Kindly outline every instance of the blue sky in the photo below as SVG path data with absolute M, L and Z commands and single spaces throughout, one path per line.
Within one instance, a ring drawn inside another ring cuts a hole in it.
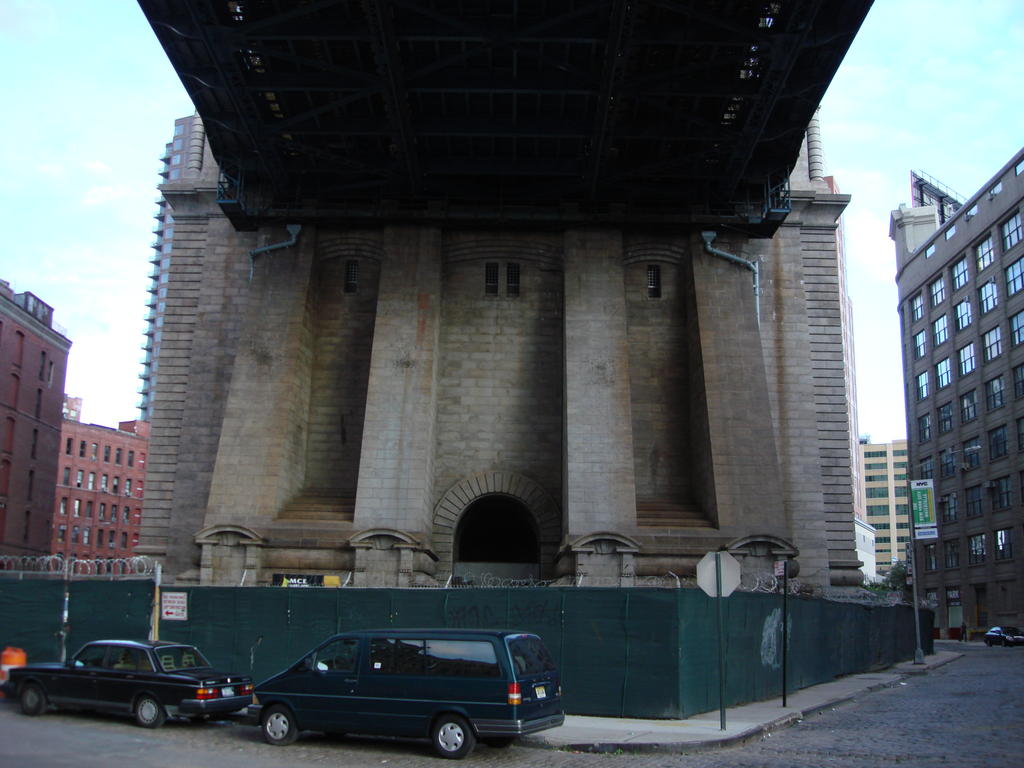
M 73 342 L 66 392 L 85 398 L 83 420 L 110 426 L 135 417 L 159 155 L 171 135 L 174 119 L 191 113 L 192 106 L 135 1 L 3 0 L 0 4 L 0 70 L 5 73 L 6 114 L 0 139 L 0 224 L 0 275 L 17 291 L 30 291 L 55 308 L 55 322 L 65 328 Z M 880 442 L 905 435 L 892 242 L 888 238 L 889 211 L 909 199 L 909 171 L 921 169 L 967 197 L 981 187 L 1024 143 L 1020 50 L 1024 50 L 1024 4 L 1017 0 L 877 0 L 822 104 L 822 126 L 827 170 L 853 199 L 845 216 L 850 291 L 854 304 L 861 432 Z

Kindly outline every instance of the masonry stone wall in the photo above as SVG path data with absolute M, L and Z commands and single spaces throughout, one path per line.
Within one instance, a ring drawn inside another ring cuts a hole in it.
M 531 479 L 554 497 L 560 496 L 562 481 L 562 267 L 559 239 L 550 237 L 456 232 L 446 235 L 445 248 L 435 460 L 435 502 L 454 485 L 478 474 L 498 471 Z M 497 264 L 499 280 L 495 294 L 485 293 L 485 265 Z M 441 561 L 451 563 L 451 540 L 433 542 Z M 509 291 L 508 272 L 510 264 L 519 270 L 518 290 Z

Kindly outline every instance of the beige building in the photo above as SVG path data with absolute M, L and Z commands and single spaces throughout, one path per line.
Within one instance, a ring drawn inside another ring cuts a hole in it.
M 877 575 L 883 576 L 894 563 L 906 561 L 906 549 L 910 540 L 908 498 L 907 440 L 897 440 L 885 443 L 861 442 L 859 446 L 860 494 L 864 500 L 866 522 L 875 529 L 875 540 L 874 544 Z

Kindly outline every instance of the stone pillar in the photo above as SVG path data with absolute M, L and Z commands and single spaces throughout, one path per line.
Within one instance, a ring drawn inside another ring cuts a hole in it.
M 207 506 L 206 526 L 227 523 L 257 527 L 269 523 L 288 499 L 300 491 L 304 479 L 312 337 L 307 308 L 311 268 L 316 242 L 316 232 L 308 227 L 299 234 L 298 244 L 256 255 L 252 268 L 251 296 L 236 359 Z M 260 234 L 259 247 L 287 241 L 288 234 L 277 228 Z
M 740 535 L 754 531 L 772 531 L 788 538 L 790 530 L 784 510 L 779 466 L 759 330 L 755 309 L 752 272 L 735 263 L 706 252 L 701 241 L 692 243 L 693 282 L 695 322 L 690 325 L 697 338 L 690 348 L 700 351 L 694 371 L 698 380 L 694 392 L 704 392 L 709 455 L 701 471 L 705 508 L 712 512 L 713 521 L 724 536 Z M 713 247 L 735 255 L 746 240 L 733 242 L 720 237 Z
M 420 227 L 390 227 L 384 235 L 378 297 L 354 517 L 355 530 L 386 528 L 412 533 L 427 542 L 431 530 L 433 478 L 441 292 L 441 239 L 439 230 Z M 357 575 L 373 567 L 365 548 L 355 549 Z M 393 583 L 384 575 L 379 579 L 370 578 L 369 583 Z
M 572 230 L 565 233 L 564 350 L 565 425 L 563 489 L 564 541 L 568 543 L 596 531 L 617 532 L 634 529 L 636 504 L 622 238 L 617 230 Z M 576 562 L 560 564 L 561 572 L 575 571 Z M 569 546 L 562 555 L 573 552 Z

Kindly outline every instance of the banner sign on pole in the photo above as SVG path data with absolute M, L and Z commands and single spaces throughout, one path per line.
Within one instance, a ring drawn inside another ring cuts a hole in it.
M 935 509 L 933 482 L 930 478 L 926 480 L 910 480 L 911 504 L 914 528 L 933 528 L 937 525 Z

